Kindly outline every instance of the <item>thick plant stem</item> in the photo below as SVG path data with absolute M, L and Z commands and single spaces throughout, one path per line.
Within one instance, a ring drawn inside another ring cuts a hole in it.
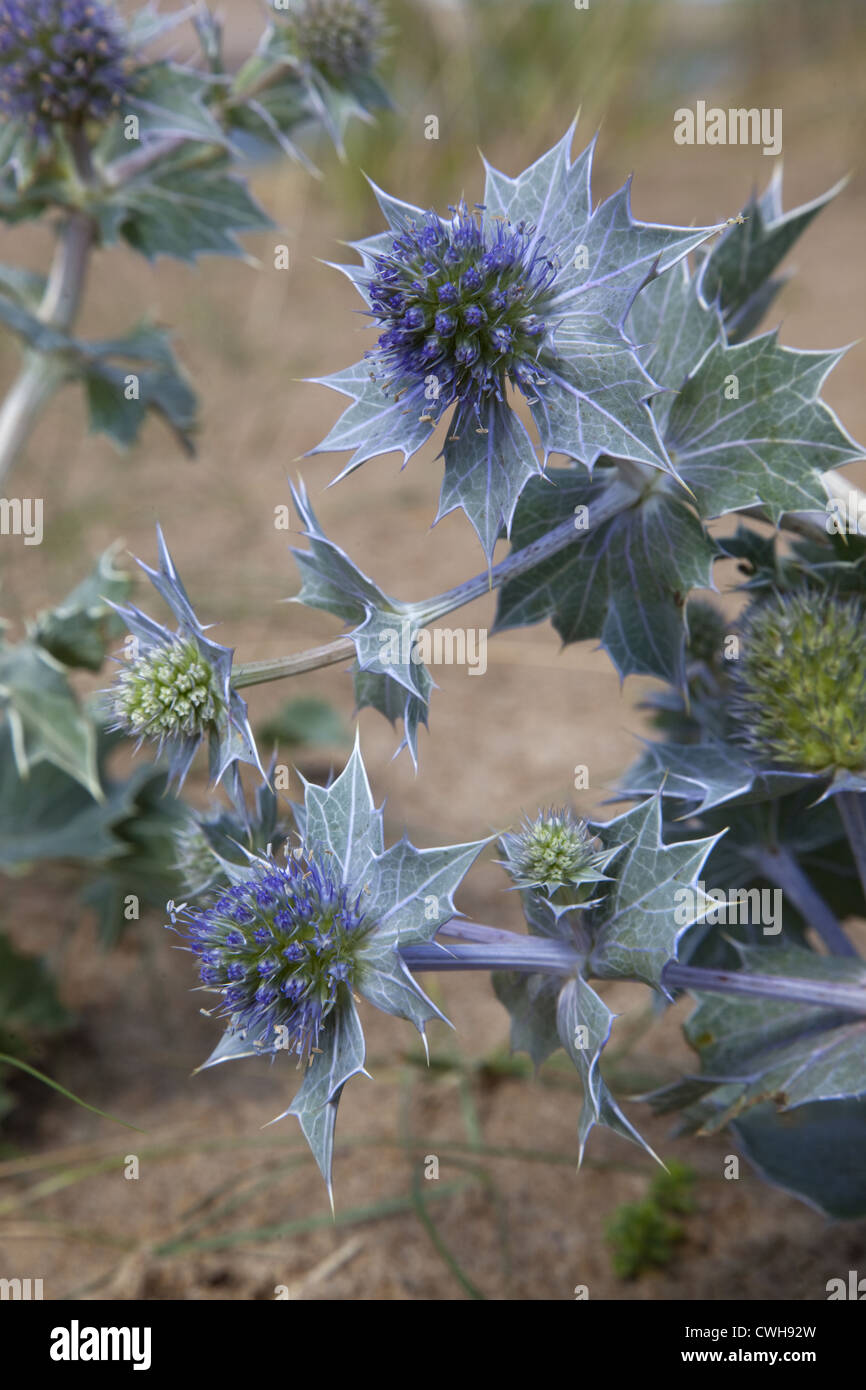
M 784 847 L 771 849 L 764 847 L 750 856 L 761 874 L 783 891 L 797 911 L 818 934 L 831 953 L 838 956 L 857 956 L 856 951 L 835 915 L 813 885 L 794 855 Z
M 352 659 L 355 654 L 355 647 L 351 637 L 340 637 L 330 643 L 282 658 L 266 661 L 242 664 L 235 667 L 232 674 L 232 687 L 237 689 L 285 678 Z
M 866 983 L 859 985 L 841 982 L 727 971 L 685 965 L 671 961 L 662 972 L 662 983 L 668 988 L 687 989 L 691 991 L 718 993 L 813 1005 L 866 1015 Z
M 510 970 L 526 973 L 548 972 L 567 976 L 573 973 L 580 961 L 579 954 L 565 943 L 536 937 L 514 935 L 511 941 L 480 945 L 466 944 L 444 946 L 439 944 L 406 946 L 400 949 L 400 956 L 409 969 L 418 971 L 491 970 Z
M 866 897 L 866 794 L 850 791 L 838 793 L 836 800 L 839 811 L 853 855 L 864 894 Z
M 524 973 L 549 973 L 570 976 L 580 966 L 582 954 L 566 942 L 519 934 L 479 924 L 454 920 L 440 929 L 443 934 L 461 936 L 462 944 L 435 943 L 402 947 L 400 954 L 408 968 L 415 971 L 512 970 Z M 662 972 L 662 984 L 669 989 L 679 989 L 808 1004 L 866 1016 L 866 978 L 862 984 L 703 968 L 670 961 Z
M 524 936 L 503 928 L 499 928 L 458 918 L 453 918 L 440 928 L 440 934 L 468 943 L 499 944 L 525 940 Z
M 64 220 L 47 284 L 36 316 L 43 324 L 61 331 L 68 331 L 76 319 L 85 287 L 87 272 L 95 237 L 95 223 L 83 211 L 72 211 Z M 29 352 L 23 368 L 0 409 L 0 484 L 14 466 L 34 429 L 47 402 L 65 379 L 63 367 L 48 354 Z
M 47 358 L 39 354 L 28 354 L 25 364 L 0 408 L 0 485 L 11 470 L 29 439 L 44 409 L 62 381 L 64 375 Z
M 68 215 L 61 229 L 58 245 L 49 276 L 43 299 L 38 311 L 40 320 L 57 329 L 68 330 L 76 319 L 84 292 L 91 254 L 95 238 L 96 226 L 92 218 L 81 210 L 75 210 Z
M 591 533 L 591 527 L 606 523 L 635 502 L 634 490 L 612 485 L 590 512 L 590 530 L 577 529 L 573 520 L 569 519 L 521 550 L 513 552 L 493 568 L 429 600 L 402 607 L 394 617 L 420 629 L 528 571 L 541 562 Z M 356 654 L 352 637 L 341 637 L 328 644 L 270 661 L 240 664 L 233 669 L 232 686 L 237 689 L 288 677 L 350 659 Z

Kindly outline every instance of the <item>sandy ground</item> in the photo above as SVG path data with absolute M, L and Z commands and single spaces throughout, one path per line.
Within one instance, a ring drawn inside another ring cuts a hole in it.
M 866 1224 L 835 1226 L 790 1197 L 762 1186 L 743 1163 L 737 1182 L 722 1177 L 730 1140 L 680 1141 L 636 1105 L 631 1110 L 657 1151 L 696 1168 L 698 1206 L 671 1266 L 629 1285 L 613 1277 L 602 1228 L 617 1205 L 645 1195 L 653 1167 L 633 1148 L 603 1132 L 592 1136 L 585 1170 L 575 1173 L 579 1085 L 563 1064 L 533 1081 L 504 1065 L 508 1020 L 484 979 L 445 977 L 433 985 L 457 1032 L 433 1024 L 429 1072 L 408 1024 L 365 1016 L 373 1081 L 354 1081 L 341 1104 L 335 1172 L 338 1222 L 332 1225 L 321 1181 L 292 1121 L 260 1129 L 287 1105 L 295 1077 L 252 1061 L 191 1076 L 215 1041 L 215 1024 L 198 1016 L 188 967 L 152 914 L 108 957 L 98 952 L 91 923 L 71 906 L 69 870 L 57 866 L 6 886 L 1 918 L 18 944 L 55 961 L 77 1029 L 42 1052 L 39 1065 L 73 1091 L 145 1132 L 124 1131 L 25 1081 L 6 1131 L 0 1195 L 0 1271 L 45 1278 L 45 1297 L 270 1298 L 281 1284 L 303 1299 L 451 1299 L 474 1291 L 491 1298 L 568 1299 L 579 1283 L 595 1298 L 823 1299 L 826 1280 L 863 1264 Z M 316 258 L 339 259 L 338 241 L 376 230 L 375 212 L 359 181 L 351 226 L 324 186 L 289 168 L 262 174 L 257 189 L 283 231 L 247 242 L 261 265 L 208 261 L 197 270 L 104 253 L 97 255 L 84 327 L 95 334 L 116 329 L 145 309 L 178 327 L 178 348 L 202 395 L 204 425 L 197 462 L 183 462 L 157 423 L 137 451 L 120 459 L 104 440 L 83 437 L 83 407 L 73 391 L 56 401 L 29 450 L 26 493 L 46 498 L 45 545 L 17 553 L 3 568 L 5 612 L 16 619 L 63 594 L 116 536 L 150 563 L 159 518 L 194 603 L 244 661 L 301 649 L 339 630 L 324 614 L 280 603 L 298 587 L 284 532 L 274 529 L 274 509 L 288 500 L 287 477 L 301 471 L 325 529 L 388 591 L 407 600 L 437 592 L 480 569 L 477 541 L 458 515 L 430 530 L 442 469 L 431 446 L 401 473 L 394 455 L 375 460 L 328 492 L 339 458 L 298 459 L 323 436 L 338 411 L 337 397 L 300 381 L 354 361 L 364 343 L 351 286 Z M 420 845 L 480 837 L 545 804 L 572 801 L 580 812 L 596 810 L 633 754 L 644 682 L 620 684 L 606 657 L 585 644 L 562 651 L 547 626 L 491 640 L 485 677 L 439 667 L 429 736 L 422 734 L 419 776 L 378 714 L 361 715 L 363 751 L 392 839 L 405 828 Z M 771 170 L 759 151 L 674 149 L 669 111 L 635 130 L 626 90 L 617 94 L 602 136 L 595 192 L 610 194 L 635 167 L 634 213 L 648 220 L 710 222 L 732 214 Z M 862 332 L 866 183 L 858 176 L 796 249 L 799 278 L 784 291 L 777 314 L 786 343 L 818 349 L 853 342 Z M 772 69 L 761 105 L 785 105 L 786 205 L 816 196 L 858 161 L 864 120 L 842 51 L 832 74 Z M 691 1061 L 679 1032 L 683 1005 L 660 1018 L 608 1070 L 618 1094 L 632 1095 L 673 1077 Z M 459 906 L 475 918 L 518 928 L 518 906 L 492 856 L 470 873 Z M 825 394 L 855 437 L 866 437 L 865 347 L 858 343 L 831 376 Z M 350 680 L 334 668 L 252 692 L 256 723 L 294 694 L 322 693 L 351 717 Z M 571 112 L 557 111 L 532 132 L 486 132 L 485 153 L 512 173 L 560 133 Z M 429 148 L 411 148 L 425 96 L 406 114 L 405 197 L 424 203 Z M 30 231 L 5 235 L 4 259 L 43 264 L 49 240 Z M 650 1002 L 640 987 L 607 987 L 607 1001 L 634 1021 Z M 494 603 L 486 598 L 463 613 L 467 626 L 489 625 Z M 271 271 L 275 240 L 289 244 L 292 270 Z M 470 156 L 462 175 L 467 193 L 480 193 L 480 166 Z M 589 766 L 590 789 L 572 792 L 574 765 Z M 439 1182 L 420 1179 L 426 1155 L 439 1157 Z M 124 1178 L 127 1155 L 140 1157 L 139 1179 Z M 15 357 L 4 343 L 0 367 L 10 374 Z M 614 1043 L 629 1041 L 623 1018 Z

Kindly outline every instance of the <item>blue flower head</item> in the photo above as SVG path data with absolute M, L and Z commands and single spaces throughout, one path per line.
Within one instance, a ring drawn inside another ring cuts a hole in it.
M 328 789 L 305 783 L 304 805 L 294 809 L 301 845 L 278 862 L 273 853 L 247 856 L 245 866 L 226 866 L 226 882 L 205 907 L 169 904 L 170 919 L 198 960 L 201 985 L 219 997 L 213 1014 L 227 1020 L 227 1031 L 204 1066 L 242 1057 L 288 1051 L 304 1068 L 303 1080 L 288 1113 L 297 1116 L 330 1190 L 334 1127 L 340 1094 L 348 1079 L 364 1071 L 365 1046 L 357 1005 L 361 1001 L 413 1023 L 423 1036 L 427 1019 L 443 1016 L 411 976 L 399 952 L 403 946 L 431 942 L 439 928 L 454 915 L 453 893 L 485 842 L 418 850 L 405 839 L 385 849 L 381 809 L 375 808 L 358 744 L 343 771 Z
M 340 267 L 361 293 L 378 335 L 362 362 L 320 380 L 353 400 L 318 450 L 353 450 L 345 474 L 373 456 L 397 449 L 407 460 L 429 439 L 441 418 L 453 408 L 443 447 L 445 471 L 437 519 L 458 507 L 466 511 L 489 557 L 503 529 L 509 533 L 516 504 L 526 483 L 557 452 L 590 468 L 602 454 L 674 472 L 647 401 L 657 389 L 625 329 L 626 316 L 643 286 L 687 255 L 715 229 L 687 229 L 636 222 L 631 215 L 628 184 L 594 209 L 589 186 L 593 145 L 571 162 L 572 127 L 555 147 L 515 179 L 488 166 L 483 205 L 456 204 L 446 219 L 374 190 L 390 230 L 353 244 L 363 264 Z M 524 396 L 541 445 L 541 456 L 511 404 L 512 389 Z
M 556 277 L 556 264 L 544 254 L 544 240 L 522 222 L 515 226 L 505 219 L 486 219 L 482 208 L 471 210 L 462 201 L 444 222 L 433 212 L 392 240 L 389 251 L 375 257 L 368 287 L 373 315 L 383 330 L 367 358 L 384 392 L 397 396 L 411 392 L 422 381 L 431 424 L 456 402 L 455 435 L 482 420 L 489 401 L 504 402 L 507 382 L 534 399 L 539 355 L 551 328 L 542 315 L 546 292 Z
M 170 753 L 170 773 L 181 785 L 200 745 L 208 742 L 211 778 L 217 783 L 239 761 L 254 764 L 265 778 L 248 720 L 246 704 L 230 685 L 233 651 L 208 639 L 194 612 L 167 549 L 161 529 L 157 527 L 160 561 L 158 572 L 138 561 L 177 619 L 178 627 L 173 633 L 133 606 L 113 605 L 137 641 L 134 656 L 122 664 L 118 678 L 108 694 L 115 726 L 139 741 L 152 740 Z M 232 795 L 241 795 L 236 776 Z
M 202 987 L 221 996 L 215 1014 L 229 1019 L 231 1028 L 270 1038 L 284 1030 L 286 1049 L 308 1064 L 319 1046 L 323 1026 L 354 980 L 362 943 L 372 924 L 365 921 L 360 894 L 353 897 L 340 881 L 338 863 L 300 851 L 290 854 L 284 867 L 267 856 L 252 859 L 241 883 L 230 892 L 218 893 L 211 905 L 203 909 L 184 908 L 174 914 L 184 925 L 184 936 L 198 960 Z
M 25 122 L 33 134 L 44 139 L 55 125 L 80 126 L 88 121 L 104 121 L 119 107 L 130 88 L 133 68 L 123 31 L 114 9 L 95 0 L 0 0 L 0 113 L 9 120 Z

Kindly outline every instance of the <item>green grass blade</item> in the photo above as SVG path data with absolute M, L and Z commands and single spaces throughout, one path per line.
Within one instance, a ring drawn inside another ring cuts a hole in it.
M 57 1082 L 53 1080 L 28 1064 L 4 1053 L 0 1053 L 0 1062 L 21 1069 L 81 1107 L 99 1116 L 139 1133 L 147 1133 L 139 1127 L 133 1125 L 107 1113 L 81 1099 Z

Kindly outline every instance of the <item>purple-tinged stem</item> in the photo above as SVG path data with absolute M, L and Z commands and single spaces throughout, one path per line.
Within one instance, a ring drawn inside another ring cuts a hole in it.
M 440 936 L 446 936 L 462 942 L 471 943 L 506 944 L 527 939 L 524 935 L 508 930 L 458 918 L 453 918 L 440 928 Z
M 802 917 L 819 935 L 831 954 L 839 956 L 856 957 L 857 953 L 833 912 L 815 888 L 794 855 L 785 846 L 772 849 L 764 847 L 754 852 L 750 857 L 762 875 L 782 890 Z
M 838 794 L 836 798 L 838 808 L 852 852 L 864 894 L 866 896 L 866 795 L 851 791 L 845 791 Z
M 441 928 L 442 933 L 461 938 L 461 944 L 448 945 L 436 943 L 403 947 L 400 953 L 407 966 L 415 971 L 490 970 L 506 969 L 527 973 L 573 974 L 584 958 L 580 952 L 565 942 L 534 936 L 525 936 L 485 925 L 453 919 Z M 665 987 L 808 1004 L 866 1015 L 866 967 L 862 984 L 703 968 L 671 961 L 664 968 L 661 981 Z
M 778 1000 L 788 1003 L 802 1003 L 848 1011 L 866 1016 L 866 983 L 861 985 L 839 982 L 703 968 L 671 962 L 662 971 L 662 983 L 668 988 L 687 989 L 694 992 L 706 992 Z
M 508 970 L 530 973 L 546 972 L 564 975 L 571 975 L 580 963 L 581 956 L 565 943 L 537 937 L 523 937 L 515 935 L 513 941 L 500 943 L 440 945 L 414 945 L 401 948 L 400 955 L 409 969 L 414 971 L 493 970 Z

